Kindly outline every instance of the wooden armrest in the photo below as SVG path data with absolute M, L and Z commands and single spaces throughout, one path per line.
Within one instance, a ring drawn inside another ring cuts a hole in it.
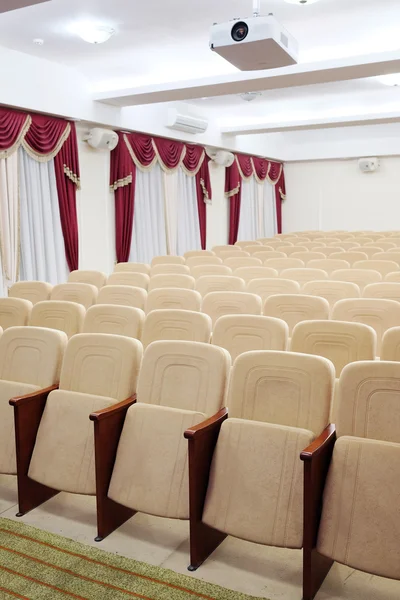
M 227 419 L 228 415 L 228 408 L 223 408 L 217 413 L 208 419 L 202 422 L 197 425 L 191 427 L 183 433 L 186 439 L 196 439 L 201 436 L 216 428 L 221 426 L 222 422 Z
M 322 433 L 319 437 L 314 440 L 307 448 L 302 451 L 300 457 L 302 461 L 312 461 L 316 457 L 332 446 L 336 440 L 336 428 L 334 424 L 330 424 Z
M 120 412 L 126 412 L 130 406 L 136 403 L 136 393 L 134 395 L 116 404 L 101 410 L 95 412 L 90 414 L 89 419 L 96 422 L 112 417 Z
M 47 397 L 49 394 L 51 392 L 58 389 L 58 385 L 54 385 L 47 388 L 39 390 L 35 392 L 32 392 L 23 396 L 13 398 L 9 400 L 9 405 L 16 407 L 22 406 L 28 403 L 36 400 L 40 400 Z

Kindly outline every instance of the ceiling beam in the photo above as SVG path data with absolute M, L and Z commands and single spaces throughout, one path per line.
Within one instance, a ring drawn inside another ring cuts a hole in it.
M 244 72 L 207 78 L 165 83 L 93 94 L 93 99 L 111 105 L 122 107 L 163 102 L 188 100 L 203 97 L 211 97 L 242 93 L 246 91 L 262 91 L 358 79 L 400 72 L 400 51 L 396 51 L 304 64 L 266 71 Z

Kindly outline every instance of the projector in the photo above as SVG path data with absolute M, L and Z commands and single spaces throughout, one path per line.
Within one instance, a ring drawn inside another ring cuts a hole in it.
M 256 16 L 244 19 L 236 19 L 232 21 L 220 24 L 214 24 L 211 29 L 210 42 L 210 48 L 240 70 L 245 71 L 273 69 L 297 64 L 298 58 L 298 42 L 280 24 L 273 16 Z

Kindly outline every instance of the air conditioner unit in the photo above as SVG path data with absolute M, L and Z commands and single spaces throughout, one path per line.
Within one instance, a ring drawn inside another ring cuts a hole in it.
M 50 1 L 51 0 L 0 0 L 0 14 L 5 12 L 22 8 Z
M 210 157 L 215 164 L 225 167 L 229 167 L 234 163 L 235 157 L 233 153 L 227 151 L 209 147 L 207 147 L 206 150 L 207 155 Z
M 375 157 L 371 157 L 373 158 L 361 158 L 358 163 L 360 170 L 364 173 L 369 173 L 374 172 L 378 170 L 380 166 L 380 162 L 379 158 Z
M 107 149 L 111 151 L 115 149 L 118 144 L 119 139 L 117 134 L 115 131 L 99 128 L 92 128 L 84 138 L 90 146 L 96 149 Z
M 280 24 L 273 16 L 256 16 L 244 19 L 238 19 L 220 24 L 214 24 L 211 29 L 210 40 L 210 48 L 219 55 L 242 71 L 261 70 L 278 68 L 296 64 L 298 60 L 298 42 Z
M 168 111 L 167 126 L 168 128 L 193 134 L 199 134 L 203 133 L 207 130 L 208 126 L 208 121 L 204 119 L 185 114 L 181 114 L 175 109 L 171 109 Z

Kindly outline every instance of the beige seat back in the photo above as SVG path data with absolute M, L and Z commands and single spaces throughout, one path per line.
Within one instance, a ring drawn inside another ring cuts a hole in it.
M 293 258 L 297 258 L 301 260 L 305 263 L 306 266 L 308 266 L 309 262 L 315 260 L 324 260 L 326 256 L 322 253 L 306 250 L 308 251 L 302 252 L 297 252 L 292 254 L 291 257 Z
M 235 270 L 239 268 L 244 267 L 262 266 L 262 261 L 259 259 L 252 256 L 247 257 L 233 257 L 224 259 L 224 264 L 229 267 L 233 270 Z
M 361 251 L 367 255 L 369 260 L 371 260 L 374 255 L 378 252 L 383 251 L 383 248 L 379 249 L 375 248 L 377 247 L 366 246 L 362 245 L 364 246 L 356 246 L 349 249 L 351 251 Z
M 245 281 L 239 277 L 233 276 L 220 276 L 214 275 L 212 276 L 203 276 L 196 280 L 196 289 L 203 297 L 210 292 L 221 291 L 245 291 Z
M 213 256 L 209 256 L 205 255 L 207 256 L 197 256 L 186 259 L 186 264 L 190 269 L 196 266 L 203 265 L 215 265 L 222 264 L 222 259 L 215 255 Z
M 253 351 L 239 356 L 234 363 L 231 375 L 228 394 L 229 417 L 265 422 L 306 429 L 318 436 L 328 424 L 335 376 L 333 364 L 325 358 L 289 352 Z
M 138 272 L 124 271 L 119 272 L 115 272 L 110 275 L 107 280 L 106 285 L 121 286 L 130 286 L 142 288 L 147 290 L 149 286 L 150 279 L 149 275 L 142 273 Z
M 212 416 L 224 405 L 225 388 L 231 364 L 229 353 L 224 349 L 208 344 L 186 341 L 159 341 L 149 345 L 145 352 L 138 382 L 138 402 L 173 408 L 200 412 L 207 416 Z
M 86 314 L 83 325 L 83 333 L 102 333 L 126 336 L 138 339 L 140 340 L 145 316 L 143 310 L 134 307 L 103 304 L 99 304 L 89 308 Z
M 383 336 L 382 342 L 381 353 L 380 357 L 382 361 L 391 361 L 400 362 L 400 327 L 394 327 L 387 330 Z
M 305 268 L 305 263 L 299 259 L 293 258 L 274 258 L 272 259 L 268 259 L 264 262 L 264 266 L 271 268 L 276 269 L 279 273 L 286 269 L 301 268 Z
M 107 276 L 105 273 L 99 271 L 87 270 L 75 270 L 70 273 L 68 278 L 68 282 L 83 283 L 89 284 L 94 286 L 98 289 L 100 289 L 106 284 Z
M 215 324 L 212 337 L 212 344 L 225 348 L 230 353 L 233 362 L 241 353 L 257 350 L 274 350 L 285 351 L 287 347 L 289 330 L 287 325 L 283 320 L 257 315 L 227 315 L 219 318 Z
M 236 248 L 238 248 L 233 245 L 216 245 L 218 246 L 213 246 L 211 250 L 213 251 L 215 255 L 219 255 L 220 252 L 224 252 L 232 250 L 236 250 Z
M 249 240 L 247 241 L 237 241 L 235 244 L 235 246 L 242 248 L 247 247 L 245 246 L 259 245 L 263 245 L 260 241 L 254 240 Z
M 37 281 L 21 281 L 12 285 L 9 290 L 8 295 L 11 298 L 18 298 L 27 300 L 34 304 L 49 299 L 53 286 L 48 283 Z
M 300 294 L 301 290 L 300 284 L 296 281 L 279 278 L 265 278 L 261 279 L 255 279 L 250 281 L 247 285 L 246 291 L 260 296 L 263 302 L 270 296 L 278 294 Z
M 142 343 L 145 348 L 154 341 L 167 340 L 177 340 L 210 343 L 212 325 L 210 317 L 208 315 L 198 312 L 186 310 L 166 309 L 160 310 L 154 310 L 147 315 L 143 328 Z
M 333 320 L 356 322 L 363 323 L 372 327 L 377 332 L 377 350 L 378 356 L 380 355 L 381 343 L 382 337 L 386 330 L 400 325 L 400 303 L 393 300 L 389 300 L 373 298 L 361 298 L 359 299 L 348 299 L 337 302 L 333 308 L 332 315 Z
M 195 280 L 192 276 L 184 274 L 164 274 L 160 275 L 155 275 L 151 277 L 148 289 L 149 292 L 156 289 L 165 288 L 173 288 L 188 289 L 193 290 L 195 286 Z
M 259 251 L 255 253 L 252 254 L 252 257 L 261 260 L 262 263 L 269 259 L 278 258 L 286 258 L 286 254 L 282 252 L 272 250 L 264 251 Z
M 69 337 L 81 332 L 86 312 L 85 308 L 80 304 L 74 302 L 60 301 L 50 301 L 38 302 L 32 309 L 30 324 L 31 326 L 48 328 L 63 331 Z
M 380 282 L 382 283 L 371 284 L 367 285 L 364 289 L 362 296 L 365 298 L 378 298 L 395 300 L 400 302 L 400 283 L 390 282 Z
M 334 253 L 330 255 L 330 259 L 335 259 L 346 260 L 352 266 L 356 262 L 368 260 L 368 255 L 362 252 L 360 247 L 360 251 L 349 251 Z
M 384 277 L 384 281 L 387 282 L 396 282 L 396 283 L 400 282 L 400 271 L 396 271 L 388 274 Z
M 232 250 L 230 250 L 220 251 L 217 255 L 224 263 L 226 259 L 231 258 L 239 258 L 252 257 L 249 253 L 242 250 L 237 247 L 232 247 L 236 249 Z
M 266 245 L 260 245 L 262 246 L 256 245 L 250 245 L 252 246 L 247 246 L 243 249 L 251 256 L 252 256 L 259 253 L 263 251 L 273 251 L 274 249 L 273 247 Z
M 143 273 L 149 275 L 151 268 L 149 264 L 132 262 L 122 262 L 115 265 L 114 272 L 132 272 Z
M 107 285 L 100 290 L 97 300 L 97 304 L 108 304 L 126 306 L 142 309 L 143 311 L 147 297 L 147 292 L 142 288 L 131 286 L 127 286 Z
M 146 304 L 146 313 L 149 313 L 154 310 L 163 309 L 174 309 L 183 310 L 200 311 L 202 301 L 201 296 L 197 291 L 177 288 L 158 288 L 149 292 Z
M 291 258 L 292 256 L 293 255 L 308 253 L 307 247 L 296 245 L 294 246 L 282 246 L 282 247 L 278 249 L 285 254 L 286 256 Z M 292 258 L 296 258 L 295 256 Z
M 282 319 L 288 324 L 290 335 L 295 325 L 302 321 L 321 320 L 329 319 L 329 305 L 328 301 L 321 297 L 316 297 L 299 294 L 283 294 L 271 296 L 265 301 L 263 313 L 264 315 Z
M 351 269 L 346 269 L 334 271 L 330 276 L 331 279 L 335 281 L 345 281 L 355 283 L 359 287 L 362 293 L 365 286 L 372 283 L 377 283 L 382 281 L 382 276 L 379 272 L 374 270 L 361 269 L 349 268 Z
M 362 360 L 374 360 L 376 355 L 376 333 L 371 327 L 358 323 L 323 320 L 317 321 L 301 322 L 295 326 L 292 334 L 290 351 L 322 356 L 328 359 L 334 364 L 337 378 L 345 366 L 350 363 Z
M 323 254 L 324 254 L 326 258 L 330 258 L 333 255 L 344 252 L 344 249 L 339 246 L 319 246 L 313 250 Z
M 268 267 L 260 266 L 254 266 L 252 267 L 241 267 L 234 270 L 234 275 L 242 279 L 247 283 L 253 279 L 270 278 L 278 277 L 279 274 L 277 270 Z
M 321 247 L 321 243 L 320 242 L 310 241 L 305 241 L 301 243 L 303 247 L 307 248 L 308 251 L 319 252 L 318 249 L 319 248 Z
M 388 274 L 397 270 L 400 272 L 400 267 L 396 262 L 392 261 L 377 260 L 371 259 L 372 260 L 361 261 L 354 263 L 353 268 L 356 269 L 362 269 L 373 270 L 377 271 L 381 274 L 383 278 Z
M 209 256 L 215 256 L 216 254 L 211 250 L 192 250 L 184 253 L 184 257 L 187 261 L 188 258 L 196 257 Z
M 196 279 L 205 276 L 228 276 L 233 274 L 232 269 L 231 269 L 225 265 L 200 265 L 192 268 L 190 272 L 192 276 Z
M 303 293 L 312 296 L 319 296 L 324 298 L 329 302 L 331 309 L 337 301 L 349 298 L 360 298 L 360 288 L 355 283 L 349 282 L 326 280 L 321 281 L 311 281 L 305 284 L 302 289 Z
M 244 314 L 249 314 L 260 315 L 262 307 L 261 298 L 254 294 L 243 292 L 222 292 L 211 292 L 204 297 L 202 303 L 202 311 L 210 316 L 214 325 L 219 317 L 226 315 L 233 314 L 237 315 Z
M 60 301 L 75 302 L 81 304 L 86 308 L 88 308 L 96 303 L 98 295 L 98 288 L 90 284 L 69 282 L 64 284 L 60 284 L 53 287 L 51 294 L 50 299 L 54 301 Z
M 32 309 L 32 303 L 27 300 L 19 298 L 0 298 L 0 325 L 4 331 L 5 330 L 10 327 L 21 326 L 28 325 Z
M 298 282 L 301 286 L 310 281 L 328 279 L 328 274 L 324 271 L 320 269 L 304 268 L 297 268 L 293 269 L 288 269 L 281 271 L 280 276 L 285 279 L 290 279 Z
M 379 253 L 373 255 L 372 259 L 382 261 L 380 260 L 396 262 L 395 263 L 399 266 L 397 267 L 400 268 L 400 252 L 396 250 L 396 247 L 392 252 L 392 250 L 385 252 L 377 252 Z
M 337 270 L 341 270 L 345 269 L 350 268 L 350 264 L 346 261 L 337 259 L 323 258 L 325 259 L 311 260 L 307 265 L 308 268 L 317 269 L 321 269 L 325 271 L 329 276 L 333 272 Z
M 185 264 L 185 258 L 181 256 L 171 256 L 167 255 L 169 256 L 157 256 L 152 259 L 151 264 L 152 267 L 161 264 Z
M 396 244 L 389 241 L 389 238 L 387 238 L 387 241 L 377 241 L 373 244 L 369 244 L 368 247 L 371 248 L 377 248 L 376 253 L 390 251 L 391 249 L 396 247 Z
M 160 265 L 156 265 L 151 268 L 150 276 L 168 274 L 183 274 L 190 275 L 190 269 L 187 265 L 177 264 L 162 264 Z

